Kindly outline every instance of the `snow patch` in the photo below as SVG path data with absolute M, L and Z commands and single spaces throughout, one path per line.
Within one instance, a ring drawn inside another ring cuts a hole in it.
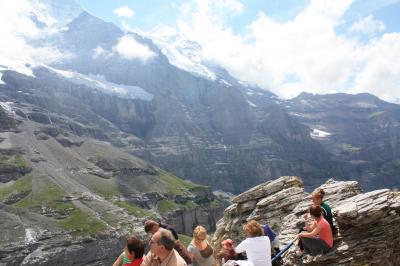
M 34 77 L 32 69 L 30 65 L 25 62 L 24 62 L 16 60 L 14 61 L 7 61 L 7 66 L 0 66 L 0 71 L 2 71 L 6 70 L 18 72 L 18 73 L 29 76 Z
M 12 104 L 14 103 L 10 102 L 0 102 L 0 106 L 8 115 L 13 116 L 15 115 L 14 111 L 12 109 Z
M 240 80 L 239 79 L 238 83 L 245 87 L 249 87 L 250 86 L 247 82 Z
M 316 129 L 312 129 L 311 133 L 310 131 L 310 135 L 311 137 L 320 138 L 325 138 L 331 136 L 332 134 L 328 132 Z
M 6 84 L 2 79 L 3 73 L 0 72 L 0 84 Z
M 220 79 L 219 82 L 222 84 L 227 85 L 225 86 L 230 87 L 233 85 L 231 84 L 225 80 L 224 79 Z
M 301 117 L 305 117 L 303 114 L 294 112 L 290 112 L 289 114 L 294 116 Z M 290 108 L 290 106 L 285 106 L 286 108 Z
M 121 98 L 132 99 L 138 99 L 147 101 L 151 101 L 153 99 L 153 95 L 145 91 L 142 87 L 118 84 L 107 81 L 104 76 L 100 75 L 91 75 L 93 74 L 85 75 L 76 72 L 61 70 L 46 66 L 49 69 L 61 76 L 76 84 L 85 85 L 89 87 L 97 89 L 104 92 L 108 94 L 117 96 Z
M 252 107 L 257 107 L 257 105 L 256 105 L 252 102 L 248 100 L 247 99 L 248 104 Z
M 37 233 L 32 229 L 30 228 L 26 228 L 25 231 L 25 243 L 27 244 L 31 244 L 36 242 Z

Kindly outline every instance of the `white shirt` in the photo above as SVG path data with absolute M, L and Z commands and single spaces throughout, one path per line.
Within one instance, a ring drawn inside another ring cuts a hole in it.
M 247 255 L 248 261 L 253 263 L 254 266 L 272 266 L 271 259 L 271 250 L 270 241 L 268 236 L 261 236 L 257 237 L 247 238 L 238 245 L 235 249 L 236 253 L 241 253 L 245 251 Z

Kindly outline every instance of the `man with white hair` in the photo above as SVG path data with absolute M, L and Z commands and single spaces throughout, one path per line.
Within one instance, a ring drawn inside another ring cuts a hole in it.
M 186 262 L 183 259 L 174 248 L 175 244 L 175 241 L 171 232 L 167 230 L 160 228 L 157 232 L 152 235 L 150 242 L 150 249 L 149 253 L 145 256 L 142 266 L 187 266 Z

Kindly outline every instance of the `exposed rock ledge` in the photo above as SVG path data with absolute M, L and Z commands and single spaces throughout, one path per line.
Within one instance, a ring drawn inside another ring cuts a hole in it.
M 386 189 L 378 190 L 362 194 L 358 182 L 348 181 L 335 181 L 330 178 L 322 187 L 326 192 L 325 200 L 332 207 L 338 231 L 335 235 L 334 248 L 327 254 L 323 256 L 297 258 L 294 254 L 294 248 L 291 248 L 284 258 L 284 265 L 400 265 L 400 193 Z M 263 223 L 267 223 L 280 233 L 281 243 L 285 245 L 294 239 L 303 220 L 302 215 L 311 203 L 311 197 L 309 193 L 305 192 L 300 177 L 287 176 L 257 186 L 239 195 L 232 200 L 233 204 L 226 209 L 223 218 L 217 222 L 217 229 L 214 235 L 213 240 L 218 250 L 220 241 L 226 238 L 231 238 L 237 243 L 244 239 L 242 231 L 242 225 L 251 218 Z

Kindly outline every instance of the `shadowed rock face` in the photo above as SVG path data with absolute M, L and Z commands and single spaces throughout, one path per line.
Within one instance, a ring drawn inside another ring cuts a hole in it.
M 128 137 L 109 124 L 100 116 L 84 108 L 79 109 L 81 103 L 76 100 L 74 114 L 83 114 L 75 117 L 67 110 L 69 104 L 62 104 L 61 99 L 53 95 L 62 92 L 55 89 L 46 93 L 34 91 L 39 85 L 33 81 L 30 87 L 23 92 L 31 94 L 25 100 L 26 94 L 16 92 L 10 84 L 5 91 L 7 102 L 13 102 L 12 107 L 5 116 L 0 117 L 0 125 L 6 125 L 6 121 L 19 121 L 12 127 L 3 127 L 0 137 L 0 265 L 110 265 L 123 249 L 125 237 L 132 233 L 140 235 L 145 240 L 147 236 L 143 231 L 143 221 L 150 218 L 162 220 L 174 225 L 179 233 L 191 234 L 194 226 L 202 222 L 210 231 L 215 230 L 215 222 L 222 213 L 222 201 L 214 197 L 210 188 L 185 181 L 146 162 L 105 141 L 114 134 L 122 138 L 114 141 L 118 144 L 122 139 L 134 142 L 138 140 L 132 136 Z M 98 121 L 97 125 L 81 123 L 89 117 Z M 107 136 L 99 129 L 100 125 L 105 129 L 109 129 Z M 67 103 L 74 102 L 65 97 Z
M 400 193 L 385 189 L 362 193 L 357 182 L 351 181 L 339 181 L 329 180 L 321 187 L 326 191 L 325 201 L 332 207 L 336 226 L 338 231 L 335 235 L 334 247 L 329 253 L 323 256 L 297 258 L 294 254 L 294 248 L 290 249 L 283 260 L 285 265 L 400 265 L 400 233 Z M 300 178 L 287 175 L 274 181 L 265 183 L 251 189 L 239 195 L 232 200 L 233 204 L 226 209 L 223 217 L 217 224 L 217 229 L 212 240 L 216 247 L 220 249 L 220 243 L 223 239 L 232 238 L 236 244 L 242 241 L 245 237 L 242 231 L 242 225 L 250 219 L 254 219 L 262 224 L 267 223 L 278 232 L 282 245 L 289 243 L 296 237 L 299 227 L 304 225 L 303 215 L 311 204 L 311 195 L 305 192 Z
M 344 168 L 347 174 L 358 181 L 367 190 L 382 188 L 399 188 L 400 163 L 398 159 L 400 155 L 400 105 L 386 102 L 374 96 L 366 93 L 354 95 L 344 94 L 316 95 L 303 93 L 297 97 L 287 102 L 288 112 L 300 122 L 313 129 L 321 130 L 330 134 L 325 136 L 312 132 L 315 138 L 330 152 L 345 163 Z

